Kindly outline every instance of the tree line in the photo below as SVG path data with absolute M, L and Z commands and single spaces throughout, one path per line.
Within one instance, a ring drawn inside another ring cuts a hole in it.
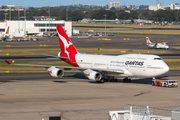
M 68 20 L 72 21 L 76 21 L 81 20 L 84 18 L 97 19 L 105 19 L 105 16 L 104 16 L 106 13 L 106 18 L 107 20 L 111 20 L 120 19 L 118 20 L 139 19 L 137 18 L 148 20 L 152 20 L 156 22 L 160 22 L 165 21 L 170 22 L 174 21 L 176 22 L 180 22 L 180 11 L 176 10 L 162 10 L 154 11 L 144 10 L 140 10 L 132 11 L 128 12 L 124 10 L 117 10 L 112 8 L 111 10 L 106 10 L 102 8 L 102 9 L 97 10 L 93 10 L 85 11 L 85 9 L 81 10 L 77 9 L 68 9 L 62 8 L 64 9 L 56 8 L 50 8 L 50 16 L 56 17 L 56 20 L 66 20 L 68 14 Z M 42 8 L 36 8 L 30 7 L 26 12 L 26 19 L 29 20 L 34 20 L 33 16 L 49 16 L 49 9 L 48 7 Z M 11 20 L 18 20 L 18 12 L 16 11 L 11 11 Z M 5 11 L 0 11 L 0 21 L 4 21 L 5 19 Z M 9 11 L 7 11 L 6 19 L 8 20 L 9 18 Z M 21 11 L 20 14 L 21 17 L 24 16 L 24 11 Z

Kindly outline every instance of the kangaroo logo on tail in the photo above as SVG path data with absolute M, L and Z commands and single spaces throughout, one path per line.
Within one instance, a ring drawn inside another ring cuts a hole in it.
M 62 26 L 60 25 L 55 26 L 57 27 L 58 36 L 61 50 L 61 53 L 66 53 L 68 56 L 69 58 L 69 54 L 77 54 L 78 53 L 76 49 L 67 35 L 64 30 Z
M 76 49 L 69 38 L 61 25 L 58 25 L 56 26 L 59 40 L 60 48 L 61 50 L 60 57 L 67 57 L 68 59 L 69 60 L 65 60 L 65 61 L 74 66 L 78 66 L 76 62 L 75 56 L 77 55 L 75 54 L 79 54 L 78 53 Z

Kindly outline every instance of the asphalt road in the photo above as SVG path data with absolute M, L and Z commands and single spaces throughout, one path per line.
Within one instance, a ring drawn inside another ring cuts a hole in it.
M 53 78 L 46 73 L 20 73 L 16 74 L 15 73 L 11 74 L 0 74 L 0 119 L 3 120 L 39 120 L 43 119 L 48 120 L 50 116 L 62 116 L 62 120 L 85 120 L 109 120 L 108 111 L 124 110 L 125 107 L 132 106 L 139 106 L 146 107 L 147 105 L 153 108 L 153 115 L 171 116 L 171 111 L 179 107 L 180 95 L 179 97 L 180 87 L 176 88 L 167 88 L 161 87 L 151 86 L 151 79 L 133 79 L 131 83 L 123 83 L 121 78 L 118 82 L 96 83 L 95 81 L 89 80 L 79 73 L 66 73 L 64 78 L 59 79 Z M 161 79 L 171 79 L 178 80 L 180 71 L 170 71 Z

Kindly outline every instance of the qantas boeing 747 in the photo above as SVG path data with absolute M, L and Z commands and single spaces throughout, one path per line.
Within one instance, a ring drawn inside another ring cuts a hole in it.
M 73 66 L 74 67 L 62 66 L 56 66 L 42 65 L 20 64 L 12 64 L 6 60 L 7 64 L 12 65 L 34 66 L 44 67 L 48 69 L 49 74 L 53 77 L 61 77 L 64 75 L 64 71 L 59 68 L 70 69 L 77 69 L 82 71 L 86 76 L 88 78 L 91 80 L 96 80 L 94 81 L 103 83 L 106 79 L 113 80 L 116 78 L 123 77 L 123 81 L 126 82 L 130 82 L 132 77 L 145 78 L 150 78 L 157 77 L 164 74 L 169 71 L 169 67 L 167 65 L 160 57 L 156 55 L 140 54 L 128 54 L 115 56 L 105 55 L 104 55 L 82 54 L 78 52 L 69 38 L 61 25 L 57 25 L 56 27 L 57 29 L 59 41 L 61 52 L 58 53 L 58 56 L 53 57 L 57 57 Z

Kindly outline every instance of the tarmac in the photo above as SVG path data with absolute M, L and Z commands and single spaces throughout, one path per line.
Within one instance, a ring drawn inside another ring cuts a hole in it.
M 144 106 L 142 107 L 150 106 L 153 110 L 154 115 L 171 116 L 171 111 L 179 107 L 180 95 L 179 97 L 180 87 L 176 88 L 168 88 L 153 86 L 151 84 L 151 78 L 141 79 L 133 79 L 131 83 L 123 83 L 121 78 L 116 82 L 96 83 L 95 81 L 89 80 L 81 73 L 65 73 L 65 77 L 60 79 L 52 77 L 46 73 L 14 73 L 10 74 L 0 74 L 1 78 L 0 79 L 0 119 L 3 120 L 42 120 L 40 119 L 48 120 L 50 116 L 61 116 L 62 120 L 109 120 L 108 111 L 123 110 L 126 106 Z M 169 79 L 178 80 L 180 71 L 169 71 L 162 79 Z

